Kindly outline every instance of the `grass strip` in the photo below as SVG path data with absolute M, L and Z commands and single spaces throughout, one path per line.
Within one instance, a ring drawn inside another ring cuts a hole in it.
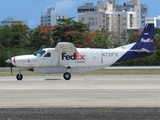
M 99 70 L 91 72 L 81 73 L 81 75 L 144 75 L 146 74 L 153 75 L 151 74 L 156 75 L 160 75 L 160 70 L 158 69 L 151 69 L 141 70 L 137 69 L 139 70 L 135 69 L 124 69 L 126 70 L 118 69 L 119 70 L 115 69 L 110 70 L 102 69 L 104 70 Z M 55 74 L 38 74 L 34 72 L 28 71 L 22 71 L 22 74 L 26 76 L 48 76 L 50 75 L 51 76 Z M 9 71 L 0 71 L 0 76 L 11 76 L 11 72 Z M 13 71 L 12 76 L 16 76 L 18 73 L 18 71 Z M 57 74 L 56 72 L 56 75 L 61 75 L 64 73 L 62 73 Z M 72 73 L 75 74 L 79 74 L 77 73 Z

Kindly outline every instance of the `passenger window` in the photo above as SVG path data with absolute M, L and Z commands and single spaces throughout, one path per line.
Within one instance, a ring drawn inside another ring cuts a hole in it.
M 48 52 L 48 53 L 43 56 L 45 57 L 51 57 L 51 53 Z

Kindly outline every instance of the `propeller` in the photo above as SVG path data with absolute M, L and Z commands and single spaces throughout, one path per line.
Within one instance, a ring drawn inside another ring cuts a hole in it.
M 13 69 L 12 60 L 11 58 L 10 58 L 6 60 L 6 63 L 12 64 L 10 66 L 11 76 L 12 74 L 12 70 L 13 72 L 12 67 Z
M 10 67 L 11 75 L 12 77 L 12 70 L 13 66 L 12 63 Z

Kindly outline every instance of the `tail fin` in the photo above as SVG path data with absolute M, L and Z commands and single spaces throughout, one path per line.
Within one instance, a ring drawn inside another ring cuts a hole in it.
M 148 23 L 144 28 L 137 42 L 135 43 L 133 43 L 125 46 L 129 46 L 131 48 L 123 55 L 121 56 L 123 57 L 119 57 L 121 58 L 117 60 L 116 63 L 126 61 L 135 59 L 140 58 L 146 57 L 154 53 L 154 24 L 152 23 Z
M 150 23 L 146 24 L 146 25 L 143 30 L 137 42 L 131 49 L 132 50 L 142 50 L 140 49 L 144 50 L 153 51 L 154 47 L 154 24 L 153 23 Z

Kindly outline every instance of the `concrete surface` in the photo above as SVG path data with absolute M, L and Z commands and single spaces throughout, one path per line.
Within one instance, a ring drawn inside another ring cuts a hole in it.
M 8 108 L 31 107 L 160 107 L 160 75 L 101 75 L 96 75 L 92 76 L 86 75 L 73 75 L 71 80 L 67 81 L 63 80 L 62 76 L 24 76 L 24 78 L 21 82 L 16 80 L 15 76 L 4 77 L 0 77 L 0 108 Z
M 16 80 L 15 76 L 0 77 L 0 120 L 59 120 L 96 120 L 131 120 L 156 120 L 160 119 L 160 75 L 91 75 L 93 76 L 85 75 L 73 75 L 71 81 L 64 81 L 61 75 L 51 76 L 24 76 L 24 78 L 21 82 Z

